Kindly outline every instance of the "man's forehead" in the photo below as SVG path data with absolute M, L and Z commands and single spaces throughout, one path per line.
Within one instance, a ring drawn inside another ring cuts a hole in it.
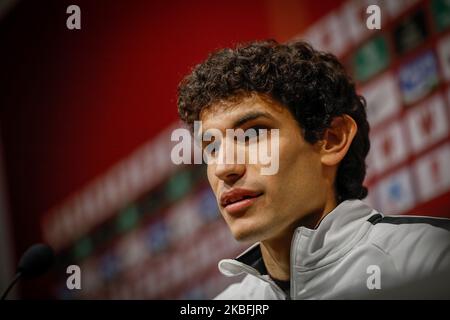
M 201 111 L 199 118 L 202 122 L 203 127 L 213 128 L 224 127 L 230 127 L 232 124 L 250 114 L 256 114 L 265 115 L 270 118 L 275 118 L 277 113 L 281 113 L 284 108 L 272 100 L 264 99 L 257 95 L 251 95 L 253 96 L 244 97 L 238 100 L 222 101 L 215 103 Z

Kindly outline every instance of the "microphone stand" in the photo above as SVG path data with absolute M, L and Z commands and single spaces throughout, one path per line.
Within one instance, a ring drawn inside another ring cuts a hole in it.
M 22 275 L 21 271 L 17 272 L 13 280 L 3 294 L 0 299 L 1 300 L 5 300 L 9 292 L 13 287 L 18 280 L 19 280 Z

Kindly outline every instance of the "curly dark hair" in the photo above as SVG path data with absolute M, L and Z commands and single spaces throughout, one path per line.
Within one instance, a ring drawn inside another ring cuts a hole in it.
M 268 40 L 242 44 L 233 49 L 227 48 L 213 53 L 202 63 L 194 67 L 191 73 L 182 80 L 178 88 L 178 109 L 181 119 L 192 127 L 194 121 L 199 120 L 200 112 L 205 108 L 219 101 L 234 99 L 243 93 L 256 93 L 268 96 L 288 108 L 299 124 L 306 141 L 312 144 L 320 140 L 334 117 L 346 114 L 352 117 L 356 122 L 358 129 L 350 148 L 338 168 L 335 184 L 338 203 L 348 199 L 364 199 L 368 193 L 367 188 L 362 185 L 366 172 L 365 159 L 370 149 L 369 130 L 366 114 L 366 103 L 364 98 L 356 93 L 354 82 L 334 55 L 316 50 L 309 44 L 302 41 L 280 44 L 273 40 Z

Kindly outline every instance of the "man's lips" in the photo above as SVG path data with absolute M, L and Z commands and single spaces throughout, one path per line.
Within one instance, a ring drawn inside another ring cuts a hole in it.
M 221 206 L 224 207 L 227 212 L 231 214 L 236 213 L 245 209 L 251 205 L 256 201 L 258 197 L 262 195 L 263 193 L 259 191 L 255 191 L 244 189 L 239 188 L 235 189 L 232 189 L 221 196 L 220 201 Z

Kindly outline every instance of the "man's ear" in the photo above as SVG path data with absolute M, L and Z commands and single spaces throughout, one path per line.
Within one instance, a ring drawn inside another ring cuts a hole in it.
M 326 129 L 320 145 L 321 163 L 327 166 L 333 166 L 339 164 L 345 156 L 350 146 L 357 131 L 357 125 L 353 118 L 345 114 L 344 115 L 336 117 L 332 120 L 330 127 Z

